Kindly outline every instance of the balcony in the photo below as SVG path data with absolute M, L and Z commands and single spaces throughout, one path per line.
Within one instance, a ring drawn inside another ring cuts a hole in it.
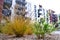
M 24 7 L 26 4 L 25 0 L 16 0 L 16 3 L 20 5 L 22 4 Z
M 6 4 L 9 8 L 10 8 L 12 4 L 12 0 L 4 0 L 4 8 Z
M 21 10 L 22 9 L 28 9 L 24 6 L 16 4 L 15 7 L 15 9 Z
M 11 10 L 3 9 L 2 13 L 4 17 L 5 16 L 10 16 L 11 14 Z

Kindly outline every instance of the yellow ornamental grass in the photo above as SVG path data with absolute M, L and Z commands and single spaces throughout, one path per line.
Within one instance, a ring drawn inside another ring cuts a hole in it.
M 2 27 L 1 32 L 8 35 L 13 35 L 14 34 L 12 28 L 11 27 L 11 23 L 7 23 L 6 25 Z
M 16 35 L 17 36 L 23 36 L 27 28 L 27 27 L 29 24 L 30 23 L 28 19 L 26 19 L 26 20 L 22 18 L 23 19 L 18 19 L 14 20 L 13 25 L 12 23 L 13 27 L 12 28 L 14 32 Z
M 24 35 L 25 34 L 32 34 L 31 26 L 30 21 L 29 19 L 19 18 L 21 19 L 16 19 L 12 22 L 6 24 L 2 29 L 2 31 L 3 33 L 11 35 L 12 34 L 13 36 L 13 34 L 17 36 L 15 37 L 20 37 Z
M 33 34 L 32 29 L 31 27 L 27 27 L 27 28 L 24 34 L 27 35 L 32 35 Z
M 24 34 L 27 35 L 32 35 L 33 33 L 32 29 L 33 25 L 32 23 L 28 22 L 28 24 L 26 24 L 27 26 L 26 30 Z

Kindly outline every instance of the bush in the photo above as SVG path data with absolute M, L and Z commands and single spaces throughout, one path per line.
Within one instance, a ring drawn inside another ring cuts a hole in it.
M 31 27 L 27 27 L 27 28 L 24 34 L 27 35 L 32 35 L 33 33 L 32 28 Z
M 12 35 L 14 34 L 12 28 L 11 29 L 12 25 L 11 23 L 7 23 L 2 27 L 1 31 L 3 34 Z
M 0 24 L 0 34 L 1 32 L 3 26 L 4 25 Z
M 34 25 L 33 30 L 34 34 L 36 34 L 38 38 L 42 37 L 44 39 L 45 34 L 49 34 L 53 31 L 55 30 L 54 26 L 51 25 L 46 23 L 41 23 L 43 24 L 39 23 L 36 22 Z
M 32 32 L 30 27 L 31 25 L 30 24 L 30 20 L 29 19 L 19 18 L 21 19 L 16 19 L 12 22 L 7 23 L 2 29 L 2 32 L 9 35 L 13 35 L 13 34 L 17 36 L 15 37 L 20 37 L 24 35 L 25 34 L 31 34 Z M 30 33 L 30 31 L 31 31 L 31 32 Z
M 13 28 L 12 26 L 13 32 L 14 32 L 16 36 L 23 36 L 27 26 L 27 20 L 26 23 L 24 19 L 18 20 L 16 19 L 13 24 Z

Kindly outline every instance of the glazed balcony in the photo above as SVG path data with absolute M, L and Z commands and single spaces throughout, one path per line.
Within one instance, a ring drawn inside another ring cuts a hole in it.
M 4 9 L 6 5 L 10 8 L 12 4 L 12 0 L 4 0 L 4 7 L 3 5 Z

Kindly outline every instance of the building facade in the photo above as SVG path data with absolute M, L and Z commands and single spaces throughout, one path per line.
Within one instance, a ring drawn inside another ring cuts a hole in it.
M 7 20 L 5 21 L 10 20 L 11 14 L 11 10 L 10 9 L 12 5 L 12 0 L 4 0 L 3 6 L 2 15 L 2 17 L 3 15 L 2 20 Z
M 40 21 L 40 19 L 43 18 L 46 22 L 46 13 L 47 15 L 46 9 L 43 8 L 42 5 L 39 5 L 38 13 L 38 17 L 37 18 L 39 23 Z
M 2 19 L 2 14 L 3 4 L 4 0 L 0 0 L 0 23 Z
M 25 0 L 1 0 L 1 3 L 0 4 L 2 5 L 0 6 L 1 8 L 0 9 L 2 9 L 1 13 L 0 13 L 0 18 L 2 16 L 3 19 L 2 19 L 2 23 L 4 20 L 9 20 L 9 21 L 12 21 L 15 17 L 18 17 L 22 15 L 22 16 L 25 16 L 26 13 L 26 7 L 25 6 L 26 5 L 26 1 Z M 1 19 L 1 18 L 0 19 Z
M 47 22 L 50 23 L 54 23 L 55 22 L 56 23 L 58 21 L 57 14 L 53 14 L 56 12 L 50 9 L 48 11 L 47 9 L 47 14 L 48 14 L 47 18 Z
M 12 9 L 11 7 L 12 12 L 11 16 L 11 20 L 13 20 L 14 17 L 18 17 L 22 15 L 23 16 L 25 16 L 26 12 L 26 6 L 25 8 L 26 2 L 25 0 L 14 0 L 12 3 Z

